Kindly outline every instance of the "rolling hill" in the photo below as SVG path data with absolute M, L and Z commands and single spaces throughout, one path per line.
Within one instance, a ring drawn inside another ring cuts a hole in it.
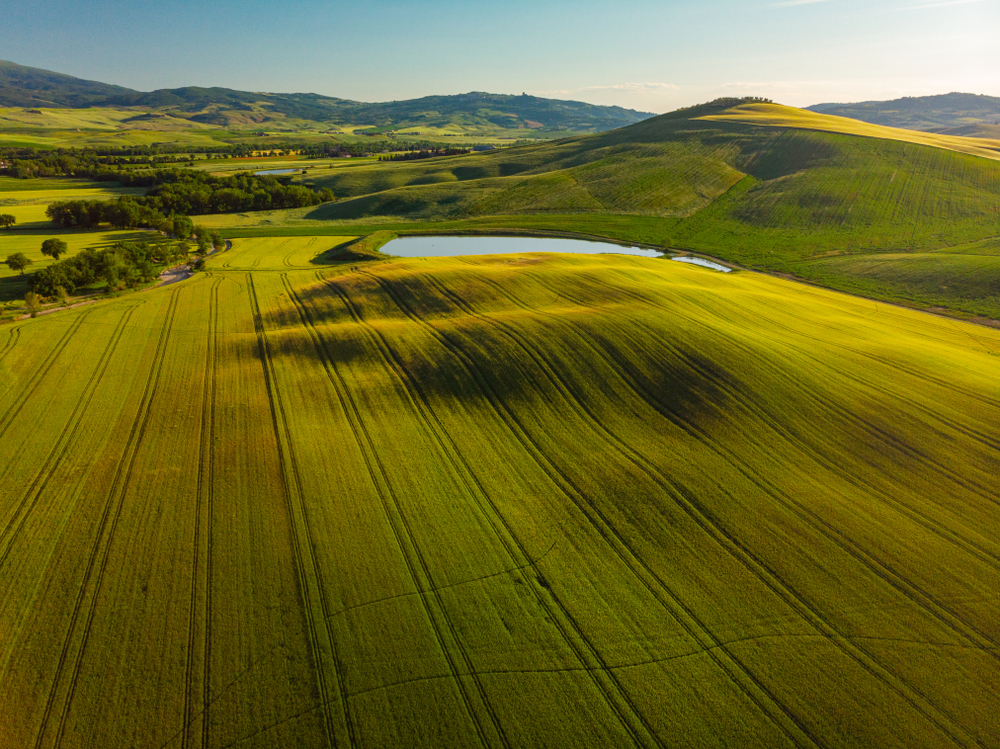
M 998 454 L 1000 411 L 995 384 L 1000 333 L 741 271 L 725 275 L 662 260 L 608 256 L 512 256 L 325 264 L 326 251 L 351 237 L 239 239 L 191 281 L 0 328 L 0 695 L 5 746 L 47 749 L 347 747 L 354 749 L 854 748 L 913 749 L 995 748 L 1000 729 Z
M 757 269 L 788 274 L 836 288 L 892 300 L 1000 318 L 1000 143 L 906 131 L 774 105 L 726 101 L 657 117 L 611 132 L 483 154 L 310 173 L 304 181 L 333 189 L 341 200 L 313 210 L 263 216 L 270 226 L 292 223 L 311 233 L 320 225 L 353 226 L 359 231 L 391 225 L 402 231 L 450 231 L 531 230 L 583 233 L 707 254 Z M 214 226 L 254 225 L 257 216 L 219 217 Z
M 247 92 L 221 88 L 188 87 L 144 92 L 79 79 L 57 73 L 0 61 L 0 107 L 69 108 L 126 108 L 139 107 L 179 114 L 195 122 L 224 126 L 235 124 L 260 123 L 286 118 L 339 125 L 360 125 L 391 129 L 425 126 L 434 127 L 459 126 L 582 132 L 599 132 L 630 124 L 652 115 L 622 108 L 593 105 L 580 102 L 554 100 L 525 95 L 517 96 L 475 92 L 452 96 L 431 96 L 413 100 L 382 103 L 365 103 L 312 94 L 284 94 Z
M 978 137 L 998 137 L 1000 133 L 1000 97 L 960 93 L 920 97 L 910 97 L 889 101 L 873 101 L 849 104 L 826 103 L 807 107 L 809 111 L 851 118 L 879 125 Z

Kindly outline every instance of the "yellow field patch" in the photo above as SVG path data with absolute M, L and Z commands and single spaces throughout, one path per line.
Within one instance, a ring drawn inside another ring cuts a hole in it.
M 1000 140 L 953 136 L 907 130 L 868 123 L 848 118 L 817 113 L 774 104 L 743 104 L 716 115 L 708 115 L 697 119 L 776 127 L 782 127 L 814 130 L 906 142 L 937 147 L 1000 161 Z

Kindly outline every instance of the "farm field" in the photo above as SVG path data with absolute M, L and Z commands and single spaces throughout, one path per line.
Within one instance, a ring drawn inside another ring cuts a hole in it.
M 0 328 L 0 693 L 6 745 L 21 747 L 479 747 L 1000 747 L 1000 522 L 995 477 L 1000 467 L 1000 332 L 744 271 L 724 275 L 670 261 L 620 256 L 523 255 L 325 263 L 345 236 L 240 237 L 191 281 Z

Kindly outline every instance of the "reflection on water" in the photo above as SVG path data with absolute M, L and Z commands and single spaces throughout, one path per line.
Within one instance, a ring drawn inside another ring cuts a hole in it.
M 662 253 L 658 251 L 617 245 L 611 243 L 571 239 L 527 237 L 420 236 L 399 238 L 390 242 L 381 249 L 384 254 L 402 257 L 431 257 L 545 252 L 593 254 L 608 253 L 652 257 L 661 257 Z
M 685 257 L 676 257 L 671 259 L 679 262 L 683 262 L 717 270 L 726 273 L 731 272 L 731 268 L 697 257 L 683 256 Z

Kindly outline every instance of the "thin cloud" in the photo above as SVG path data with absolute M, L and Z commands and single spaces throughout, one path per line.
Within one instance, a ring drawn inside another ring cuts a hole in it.
M 785 0 L 787 1 L 772 4 L 770 7 L 775 8 L 781 8 L 815 4 L 830 1 L 828 0 Z
M 903 7 L 902 10 L 909 10 L 924 9 L 962 5 L 985 2 L 987 0 L 942 0 L 944 1 L 927 3 Z
M 599 86 L 589 86 L 577 90 L 582 91 L 590 91 L 607 90 L 637 92 L 669 90 L 677 90 L 681 87 L 675 84 L 660 82 L 634 82 L 630 83 L 623 83 Z
M 645 94 L 679 90 L 683 87 L 676 84 L 661 82 L 627 82 L 607 85 L 596 85 L 581 87 L 573 89 L 560 89 L 541 91 L 535 91 L 536 95 L 547 96 L 559 95 L 566 96 L 589 92 L 606 91 L 636 94 Z

